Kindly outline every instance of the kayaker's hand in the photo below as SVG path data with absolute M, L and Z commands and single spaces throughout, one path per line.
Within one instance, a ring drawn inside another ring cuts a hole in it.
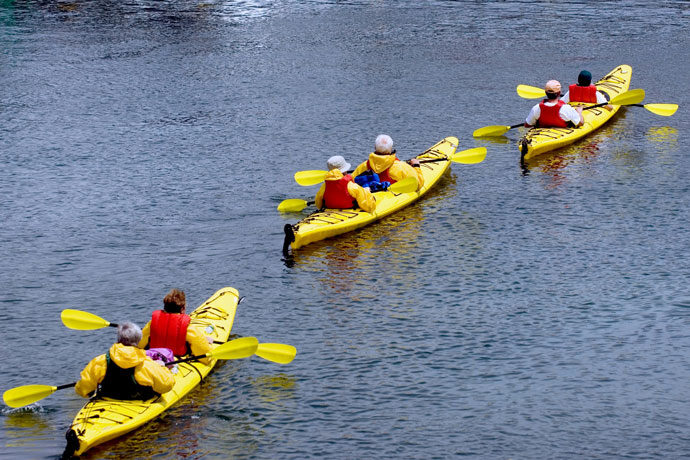
M 420 165 L 420 161 L 418 159 L 414 158 L 410 160 L 409 159 L 409 164 L 414 167 L 418 166 Z
M 209 344 L 213 344 L 214 339 L 211 337 L 210 336 L 206 336 L 206 339 Z

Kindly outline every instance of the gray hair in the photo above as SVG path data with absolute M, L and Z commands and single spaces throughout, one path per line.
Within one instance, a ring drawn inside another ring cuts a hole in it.
M 376 138 L 375 143 L 375 152 L 383 154 L 391 154 L 393 150 L 393 146 L 394 146 L 392 138 L 389 135 L 381 134 Z
M 142 332 L 140 328 L 135 324 L 131 322 L 124 322 L 118 326 L 118 342 L 124 345 L 129 346 L 137 346 L 142 338 Z

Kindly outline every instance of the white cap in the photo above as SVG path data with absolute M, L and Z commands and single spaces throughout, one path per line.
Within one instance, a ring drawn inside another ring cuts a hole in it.
M 334 156 L 329 158 L 327 162 L 327 167 L 329 171 L 334 169 L 338 169 L 344 173 L 351 169 L 351 164 L 347 162 L 342 156 Z

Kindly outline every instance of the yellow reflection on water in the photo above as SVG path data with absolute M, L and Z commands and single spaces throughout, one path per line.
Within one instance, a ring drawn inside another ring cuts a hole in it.
M 15 447 L 30 446 L 36 444 L 37 440 L 44 439 L 55 432 L 55 427 L 47 423 L 40 406 L 36 405 L 32 405 L 25 408 L 10 411 L 3 416 L 5 420 L 4 425 L 7 438 L 5 441 L 5 447 Z
M 655 143 L 665 143 L 673 145 L 671 146 L 676 146 L 678 139 L 678 130 L 675 128 L 667 126 L 662 127 L 650 127 L 647 131 L 646 136 L 648 141 Z
M 284 373 L 267 375 L 252 379 L 250 382 L 263 403 L 273 403 L 295 398 L 296 379 L 292 376 Z

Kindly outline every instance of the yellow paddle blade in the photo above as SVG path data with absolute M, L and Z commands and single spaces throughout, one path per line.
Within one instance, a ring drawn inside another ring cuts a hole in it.
M 70 309 L 66 309 L 61 312 L 61 319 L 64 325 L 69 328 L 79 330 L 89 330 L 98 329 L 109 326 L 111 324 L 104 319 L 94 314 L 82 311 Z
M 474 164 L 482 162 L 485 158 L 488 150 L 484 147 L 479 147 L 475 148 L 469 149 L 456 153 L 450 157 L 450 161 L 459 163 L 468 164 Z
M 387 190 L 396 193 L 407 193 L 416 191 L 418 187 L 418 180 L 414 177 L 408 177 L 394 183 L 389 186 Z
M 633 89 L 620 94 L 609 101 L 609 105 L 627 105 L 638 104 L 642 102 L 645 96 L 645 91 L 642 89 Z
M 260 343 L 255 353 L 255 354 L 260 357 L 266 360 L 282 364 L 286 364 L 291 362 L 295 358 L 297 350 L 294 346 L 276 343 Z
M 297 212 L 301 211 L 308 205 L 307 201 L 300 199 L 286 199 L 281 202 L 276 210 L 283 212 Z
M 13 388 L 8 390 L 3 393 L 3 399 L 6 405 L 10 407 L 17 408 L 25 406 L 44 398 L 54 393 L 58 388 L 54 386 L 33 384 Z
M 650 103 L 642 106 L 649 111 L 658 115 L 665 116 L 672 116 L 677 110 L 679 106 L 675 104 Z
M 327 171 L 321 170 L 308 170 L 304 171 L 298 171 L 294 176 L 295 180 L 299 185 L 306 186 L 315 185 L 325 180 L 325 176 L 327 173 Z
M 517 92 L 520 97 L 528 99 L 533 99 L 542 98 L 546 97 L 544 89 L 532 86 L 521 84 L 517 86 Z
M 208 357 L 225 360 L 230 359 L 237 359 L 246 358 L 253 355 L 256 351 L 258 346 L 258 340 L 254 337 L 245 337 L 233 340 L 217 347 L 205 355 Z
M 491 137 L 500 136 L 506 133 L 510 128 L 510 126 L 500 125 L 491 125 L 493 126 L 488 126 L 478 129 L 473 132 L 473 137 Z

